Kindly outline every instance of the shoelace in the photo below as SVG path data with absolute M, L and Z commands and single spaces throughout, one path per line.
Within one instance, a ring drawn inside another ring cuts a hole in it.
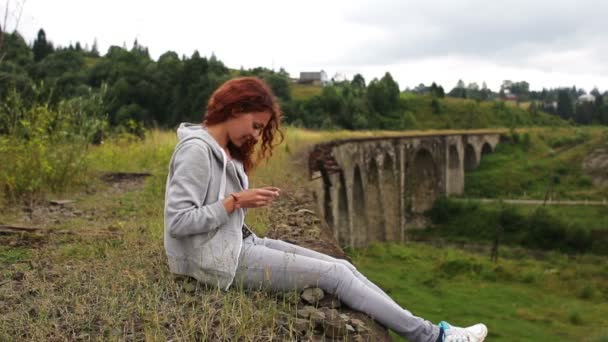
M 469 332 L 462 328 L 458 328 L 452 327 L 449 323 L 445 322 L 441 322 L 439 326 L 444 329 L 444 335 L 443 342 L 470 342 L 471 340 L 469 334 Z

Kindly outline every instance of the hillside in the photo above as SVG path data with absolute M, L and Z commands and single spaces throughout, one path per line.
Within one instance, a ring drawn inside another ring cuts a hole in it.
M 390 114 L 387 118 L 380 120 L 387 120 L 399 126 L 420 130 L 433 129 L 470 129 L 516 127 L 545 126 L 568 126 L 566 122 L 556 116 L 539 111 L 529 111 L 529 104 L 517 104 L 500 100 L 492 101 L 479 101 L 449 97 L 441 98 L 435 98 L 430 95 L 421 95 L 410 93 L 400 93 L 397 113 Z M 297 84 L 291 84 L 290 87 L 293 101 L 309 102 L 314 98 L 319 98 L 321 103 L 337 101 L 331 90 L 325 95 L 322 87 L 318 86 Z M 356 99 L 360 100 L 364 99 L 366 95 L 355 95 Z M 341 94 L 340 86 L 336 88 L 337 94 Z M 336 114 L 329 111 L 326 115 L 333 116 Z M 317 115 L 312 112 L 307 115 Z
M 522 129 L 510 136 L 510 142 L 499 144 L 495 152 L 483 158 L 477 170 L 466 173 L 465 185 L 466 197 L 499 198 L 543 199 L 547 196 L 555 200 L 608 200 L 608 186 L 595 186 L 590 175 L 584 171 L 583 163 L 591 152 L 608 144 L 608 129 L 601 127 L 563 127 L 549 129 Z
M 192 282 L 173 279 L 168 272 L 162 248 L 162 210 L 166 166 L 175 141 L 174 132 L 148 132 L 145 141 L 117 139 L 91 149 L 89 156 L 93 173 L 87 186 L 80 192 L 51 195 L 47 198 L 75 200 L 65 205 L 40 204 L 31 207 L 13 206 L 1 208 L 0 222 L 7 224 L 37 226 L 65 232 L 39 235 L 0 235 L 0 314 L 0 340 L 73 339 L 141 339 L 164 340 L 176 338 L 211 340 L 292 340 L 300 333 L 296 324 L 297 310 L 303 307 L 295 293 L 279 296 L 263 292 L 235 289 L 226 293 L 211 291 Z M 485 261 L 486 251 L 462 251 L 445 247 L 441 251 L 427 246 L 406 245 L 390 247 L 372 246 L 366 249 L 348 251 L 356 265 L 372 280 L 387 290 L 402 305 L 433 320 L 446 319 L 458 325 L 480 320 L 488 323 L 494 341 L 553 340 L 579 340 L 583 336 L 597 342 L 608 332 L 595 329 L 589 337 L 589 327 L 598 327 L 608 312 L 605 304 L 589 304 L 605 300 L 608 289 L 605 279 L 605 259 L 600 257 L 573 259 L 557 254 L 547 261 L 530 259 L 526 250 L 516 249 L 500 255 L 506 259 L 496 266 Z M 284 196 L 270 209 L 252 210 L 246 219 L 259 235 L 282 238 L 332 254 L 339 253 L 317 219 L 298 216 L 298 210 L 311 207 L 312 199 L 306 188 L 307 176 L 304 161 L 308 147 L 317 142 L 353 136 L 374 136 L 383 132 L 318 132 L 288 128 L 286 142 L 278 148 L 272 160 L 261 167 L 252 178 L 252 186 L 275 185 L 282 187 Z M 114 178 L 102 181 L 96 174 L 116 171 L 151 172 L 152 176 L 145 179 Z M 364 322 L 377 334 L 383 331 L 368 319 Z M 546 292 L 551 294 L 531 305 L 528 299 L 542 297 Z M 581 277 L 591 280 L 584 285 L 575 280 Z M 306 330 L 313 334 L 312 324 Z M 372 341 L 385 338 L 378 335 Z

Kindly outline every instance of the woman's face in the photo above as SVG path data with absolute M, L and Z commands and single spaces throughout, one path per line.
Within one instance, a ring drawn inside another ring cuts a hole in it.
M 255 145 L 260 138 L 263 130 L 271 119 L 271 113 L 267 112 L 252 112 L 250 113 L 238 114 L 226 121 L 229 140 L 236 146 L 241 147 L 244 143 L 249 142 Z

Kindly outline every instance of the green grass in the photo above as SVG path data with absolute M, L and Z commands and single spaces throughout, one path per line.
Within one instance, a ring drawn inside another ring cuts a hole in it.
M 428 229 L 411 231 L 412 238 L 419 240 L 435 240 L 439 238 L 459 242 L 473 242 L 493 243 L 497 236 L 501 245 L 513 245 L 542 250 L 556 250 L 568 253 L 592 253 L 600 255 L 608 255 L 608 227 L 606 217 L 608 213 L 608 207 L 602 207 L 586 208 L 578 213 L 575 208 L 563 208 L 562 206 L 518 205 L 499 203 L 484 203 L 476 201 L 465 201 L 442 198 L 434 204 L 433 208 L 426 213 L 431 219 L 433 224 Z
M 545 208 L 549 214 L 569 226 L 575 226 L 588 231 L 599 231 L 601 230 L 608 231 L 608 205 L 604 206 L 563 205 L 547 205 Z M 515 210 L 523 215 L 530 215 L 542 205 L 508 204 L 508 206 L 515 208 Z M 483 207 L 489 210 L 496 211 L 500 210 L 502 204 L 496 203 L 484 203 Z
M 301 84 L 293 83 L 295 84 L 291 84 L 291 92 L 293 100 L 307 100 L 315 96 L 320 95 L 322 91 L 322 87 L 320 86 Z
M 432 129 L 463 129 L 543 126 L 567 126 L 566 122 L 556 116 L 541 112 L 533 113 L 527 110 L 529 104 L 520 104 L 520 106 L 499 100 L 493 101 L 478 101 L 465 99 L 446 97 L 442 99 L 437 99 L 439 111 L 435 111 L 432 104 L 433 98 L 429 95 L 419 95 L 411 93 L 400 93 L 401 107 L 413 115 L 415 123 L 413 129 L 423 130 Z M 291 84 L 292 99 L 305 101 L 321 94 L 323 87 L 310 85 Z
M 0 248 L 0 264 L 3 268 L 1 284 L 17 271 L 25 273 L 24 280 L 15 286 L 0 285 L 0 340 L 132 339 L 165 340 L 178 338 L 208 340 L 269 340 L 276 336 L 278 317 L 282 311 L 295 318 L 297 298 L 292 292 L 280 297 L 266 292 L 235 290 L 219 293 L 190 282 L 174 280 L 168 272 L 162 244 L 164 189 L 169 159 L 176 141 L 175 132 L 150 131 L 144 141 L 115 138 L 89 150 L 90 180 L 96 190 L 94 194 L 72 193 L 64 196 L 76 199 L 79 210 L 96 215 L 91 223 L 79 217 L 68 218 L 57 226 L 76 231 L 75 235 L 50 235 L 43 245 Z M 355 252 L 355 263 L 364 274 L 387 290 L 398 302 L 415 313 L 436 322 L 443 319 L 462 325 L 483 320 L 491 329 L 491 341 L 582 340 L 585 332 L 591 331 L 590 341 L 599 341 L 608 334 L 600 319 L 607 315 L 608 271 L 606 259 L 587 255 L 575 257 L 548 251 L 546 260 L 533 260 L 526 249 L 501 248 L 501 262 L 497 265 L 489 263 L 487 257 L 449 248 L 440 249 L 422 245 L 375 247 Z M 286 127 L 287 137 L 269 162 L 262 164 L 251 178 L 251 186 L 276 185 L 288 191 L 304 190 L 308 181 L 305 150 L 315 143 L 338 138 L 374 136 L 396 134 L 384 132 L 311 131 Z M 153 174 L 141 188 L 122 193 L 112 192 L 110 186 L 95 180 L 94 173 L 108 171 L 147 171 Z M 273 217 L 268 209 L 250 210 L 247 220 L 259 234 L 263 235 Z M 21 216 L 21 207 L 4 207 L 0 214 L 0 222 L 8 222 Z M 81 233 L 110 230 L 117 236 L 89 236 Z
M 28 249 L 19 247 L 0 246 L 0 265 L 12 264 L 17 262 L 28 258 L 30 254 Z
M 401 100 L 404 106 L 414 115 L 416 122 L 416 128 L 421 129 L 462 129 L 508 127 L 535 126 L 566 126 L 565 122 L 558 117 L 541 112 L 532 113 L 522 108 L 510 106 L 501 101 L 478 101 L 446 97 L 442 99 L 437 99 L 440 109 L 438 113 L 434 111 L 432 105 L 433 98 L 429 95 L 419 95 L 402 93 Z
M 533 260 L 528 257 L 504 258 L 497 264 L 490 262 L 488 257 L 448 247 L 435 247 L 419 244 L 404 245 L 374 245 L 350 253 L 358 267 L 367 277 L 385 290 L 400 304 L 415 314 L 435 322 L 446 320 L 456 325 L 468 325 L 483 321 L 489 328 L 489 341 L 599 341 L 608 331 L 604 318 L 608 315 L 608 269 L 606 259 L 587 256 L 569 259 L 557 253 L 544 260 Z M 397 340 L 401 340 L 396 334 L 392 335 Z
M 588 127 L 580 128 L 569 127 L 565 128 L 537 129 L 522 130 L 517 133 L 520 143 L 500 143 L 494 153 L 484 156 L 478 169 L 465 174 L 465 197 L 511 198 L 544 199 L 546 193 L 552 188 L 551 197 L 556 200 L 579 199 L 599 200 L 608 199 L 608 187 L 599 187 L 593 185 L 589 176 L 585 175 L 582 168 L 583 161 L 591 150 L 608 143 L 608 129 L 601 127 Z M 529 135 L 529 144 L 523 143 L 525 134 Z

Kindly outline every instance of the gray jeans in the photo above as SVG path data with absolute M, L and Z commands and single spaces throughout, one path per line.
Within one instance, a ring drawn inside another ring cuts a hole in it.
M 336 258 L 299 246 L 279 240 L 259 237 L 252 235 L 244 239 L 235 280 L 235 285 L 250 289 L 258 289 L 262 288 L 280 291 L 300 290 L 305 286 L 316 286 L 337 297 L 350 308 L 365 313 L 386 327 L 394 331 L 401 336 L 411 341 L 436 341 L 440 332 L 439 327 L 426 320 L 415 316 L 410 312 L 402 308 L 381 289 L 370 281 L 355 268 L 352 264 L 345 260 Z

